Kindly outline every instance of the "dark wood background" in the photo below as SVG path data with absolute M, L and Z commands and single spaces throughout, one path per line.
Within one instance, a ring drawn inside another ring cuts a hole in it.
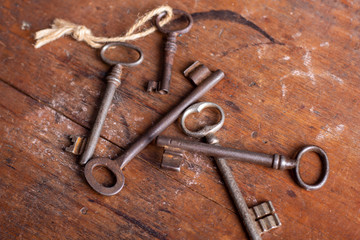
M 228 161 L 249 207 L 267 200 L 272 201 L 282 222 L 282 227 L 263 235 L 263 239 L 360 239 L 359 159 L 360 117 L 360 75 L 359 71 L 360 5 L 358 1 L 262 1 L 191 1 L 171 2 L 172 7 L 185 10 L 194 14 L 195 24 L 190 32 L 179 37 L 170 95 L 148 94 L 145 90 L 148 80 L 158 80 L 161 75 L 163 35 L 158 32 L 133 43 L 143 49 L 146 58 L 140 66 L 124 69 L 122 85 L 117 90 L 95 155 L 114 158 L 150 126 L 180 101 L 193 87 L 182 75 L 182 71 L 195 60 L 199 60 L 214 70 L 222 69 L 227 77 L 200 100 L 217 102 L 226 112 L 225 126 L 217 134 L 222 144 L 248 150 L 292 156 L 301 146 L 313 144 L 320 146 L 327 152 L 330 160 L 330 174 L 327 184 L 318 191 L 308 192 L 297 186 L 289 172 Z M 162 150 L 152 144 L 131 162 L 125 170 L 126 186 L 117 196 L 107 197 L 99 195 L 88 186 L 76 157 L 63 150 L 70 144 L 69 135 L 89 134 L 105 86 L 104 79 L 109 67 L 101 62 L 98 51 L 68 37 L 62 38 L 39 49 L 34 49 L 34 33 L 49 26 L 55 18 L 61 18 L 90 27 L 96 36 L 114 36 L 123 34 L 139 16 L 165 2 L 159 0 L 147 1 L 44 1 L 18 1 L 2 0 L 0 8 L 0 122 L 0 239 L 245 239 L 246 235 L 212 160 L 197 154 L 188 154 L 180 173 L 167 171 L 159 168 Z M 308 160 L 302 169 L 307 181 L 314 181 L 319 171 L 319 162 Z M 170 136 L 184 137 L 176 123 L 162 134 Z M 221 12 L 208 12 L 211 10 L 229 10 Z

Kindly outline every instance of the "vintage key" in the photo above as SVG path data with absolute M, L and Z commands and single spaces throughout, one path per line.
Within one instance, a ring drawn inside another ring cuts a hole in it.
M 105 121 L 106 116 L 110 106 L 116 89 L 121 83 L 120 77 L 121 75 L 123 66 L 130 67 L 135 66 L 139 64 L 143 61 L 143 54 L 140 48 L 130 44 L 122 42 L 118 42 L 114 43 L 110 43 L 104 46 L 101 51 L 100 55 L 103 61 L 108 64 L 113 66 L 111 73 L 107 77 L 107 83 L 106 90 L 101 103 L 97 116 L 89 137 L 85 144 L 85 148 L 81 149 L 83 152 L 80 159 L 80 164 L 84 165 L 91 158 L 93 154 L 101 132 L 102 127 Z M 123 62 L 115 61 L 108 59 L 105 55 L 106 50 L 111 47 L 115 47 L 116 46 L 121 46 L 133 49 L 139 53 L 139 57 L 136 61 L 132 62 Z M 65 150 L 72 152 L 73 149 L 77 149 L 75 145 L 79 144 L 80 138 L 73 137 L 74 145 Z
M 184 11 L 178 9 L 174 9 L 173 12 L 178 15 L 182 15 L 186 17 L 188 21 L 188 25 L 184 28 L 179 30 L 168 30 L 160 26 L 160 20 L 165 16 L 166 12 L 158 15 L 155 22 L 158 30 L 167 35 L 167 39 L 165 45 L 165 54 L 164 63 L 163 74 L 161 82 L 153 81 L 149 81 L 147 91 L 151 92 L 152 91 L 157 91 L 162 94 L 166 94 L 169 92 L 169 88 L 171 77 L 172 66 L 174 61 L 174 56 L 177 49 L 176 38 L 178 35 L 187 33 L 191 29 L 193 22 L 193 20 L 190 14 Z
M 101 194 L 109 196 L 120 192 L 124 185 L 125 179 L 122 170 L 130 161 L 164 130 L 173 122 L 176 120 L 183 110 L 202 96 L 219 82 L 224 77 L 224 73 L 220 70 L 217 70 L 207 77 L 207 75 L 198 75 L 198 78 L 203 80 L 194 90 L 166 115 L 156 124 L 151 127 L 130 146 L 121 156 L 114 160 L 106 158 L 94 158 L 87 163 L 84 171 L 85 177 L 91 187 L 96 191 Z M 116 182 L 113 186 L 109 187 L 104 186 L 96 180 L 93 174 L 93 169 L 98 166 L 101 166 L 106 168 L 113 173 L 116 178 Z
M 270 203 L 272 208 L 264 206 L 271 206 L 265 204 L 252 208 L 257 210 L 254 214 L 250 211 L 234 178 L 231 171 L 224 158 L 219 158 L 215 157 L 214 159 L 220 173 L 231 196 L 242 221 L 248 234 L 250 239 L 257 240 L 261 239 L 260 234 L 273 228 L 279 227 L 281 224 L 277 216 L 274 212 L 271 202 Z M 190 136 L 198 138 L 206 138 L 207 142 L 213 145 L 219 145 L 219 140 L 215 137 L 214 133 L 218 131 L 223 126 L 225 118 L 225 114 L 220 106 L 214 103 L 208 102 L 201 102 L 192 105 L 184 111 L 180 119 L 180 124 L 185 133 Z M 218 110 L 220 114 L 220 118 L 219 122 L 213 125 L 208 125 L 196 132 L 190 131 L 185 125 L 185 119 L 191 114 L 198 113 L 207 108 L 214 108 Z M 167 155 L 163 155 L 162 166 L 173 166 L 169 169 L 173 169 L 178 170 L 174 166 L 177 162 L 180 168 L 180 163 L 173 160 L 173 158 L 163 158 Z M 164 151 L 168 151 L 166 147 Z M 159 141 L 159 137 L 157 141 Z
M 294 169 L 295 180 L 299 185 L 307 190 L 316 190 L 322 187 L 325 183 L 329 174 L 329 163 L 327 155 L 320 147 L 314 146 L 306 146 L 299 151 L 295 159 L 289 159 L 284 156 L 276 154 L 272 155 L 241 150 L 219 146 L 215 146 L 208 144 L 195 141 L 190 141 L 159 136 L 156 141 L 157 146 L 172 147 L 179 149 L 201 153 L 214 157 L 218 157 L 236 160 L 261 165 L 267 167 L 281 170 L 288 169 Z M 317 182 L 313 184 L 309 184 L 305 183 L 300 175 L 299 167 L 301 158 L 308 152 L 313 152 L 318 154 L 322 162 L 322 172 Z M 184 129 L 185 132 L 190 130 Z

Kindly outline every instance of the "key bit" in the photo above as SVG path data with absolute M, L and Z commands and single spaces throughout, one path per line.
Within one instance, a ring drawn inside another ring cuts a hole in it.
M 212 72 L 204 65 L 201 62 L 197 61 L 183 71 L 184 76 L 191 80 L 195 85 L 199 85 L 203 80 L 210 76 Z
M 180 172 L 180 167 L 183 160 L 183 152 L 178 149 L 174 148 L 165 148 L 164 152 L 163 153 L 161 167 L 166 169 L 175 171 Z
M 275 210 L 271 201 L 268 201 L 256 206 L 255 206 L 251 208 L 253 211 L 255 219 L 259 219 L 263 217 L 271 214 L 275 212 Z
M 147 88 L 147 92 L 155 92 L 157 91 L 159 86 L 159 82 L 155 81 L 149 81 L 148 84 Z
M 261 230 L 261 234 L 269 231 L 273 229 L 277 228 L 281 226 L 281 223 L 279 219 L 277 214 L 275 213 L 273 214 L 258 220 L 257 221 L 260 226 Z
M 71 141 L 73 144 L 65 148 L 65 151 L 72 153 L 76 155 L 81 155 L 83 152 L 86 144 L 87 138 L 83 136 L 72 136 L 74 135 L 70 136 Z
M 271 201 L 267 201 L 259 205 L 250 208 L 250 213 L 257 224 L 258 230 L 261 234 L 281 226 L 281 223 L 279 219 L 277 214 L 275 213 L 275 209 Z

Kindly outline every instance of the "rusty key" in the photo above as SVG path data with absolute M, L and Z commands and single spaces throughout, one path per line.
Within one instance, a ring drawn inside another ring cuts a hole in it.
M 156 142 L 158 146 L 169 147 L 173 147 L 179 149 L 201 153 L 203 153 L 209 156 L 231 159 L 260 165 L 271 168 L 278 169 L 278 170 L 293 169 L 294 173 L 295 179 L 299 186 L 309 191 L 312 190 L 316 190 L 322 187 L 325 183 L 329 174 L 329 161 L 326 152 L 319 147 L 310 145 L 303 148 L 298 152 L 295 159 L 290 159 L 282 155 L 276 154 L 269 154 L 253 152 L 242 150 L 203 143 L 195 141 L 191 141 L 174 138 L 170 138 L 162 136 L 159 136 Z M 319 156 L 322 163 L 322 173 L 317 182 L 313 184 L 309 184 L 305 183 L 300 175 L 300 162 L 304 155 L 309 152 L 314 152 Z
M 148 85 L 147 91 L 151 92 L 152 91 L 157 91 L 161 94 L 166 94 L 169 92 L 169 88 L 171 77 L 172 66 L 174 61 L 174 56 L 177 50 L 176 37 L 181 34 L 187 33 L 191 28 L 193 24 L 193 20 L 190 14 L 184 11 L 178 9 L 174 9 L 173 12 L 177 15 L 182 15 L 186 17 L 188 21 L 188 25 L 185 28 L 177 30 L 170 30 L 163 28 L 160 24 L 160 20 L 164 17 L 166 13 L 159 14 L 156 19 L 156 25 L 159 31 L 167 35 L 165 46 L 165 57 L 164 62 L 163 77 L 161 82 L 154 81 L 150 81 Z
M 116 194 L 123 188 L 125 180 L 122 170 L 130 161 L 164 130 L 177 119 L 183 110 L 202 96 L 217 84 L 224 77 L 224 73 L 220 70 L 217 70 L 209 75 L 197 75 L 197 80 L 203 80 L 195 89 L 176 106 L 169 112 L 157 123 L 151 127 L 141 136 L 120 156 L 117 159 L 113 160 L 106 158 L 94 158 L 87 163 L 84 171 L 85 177 L 91 187 L 96 191 L 101 194 L 109 196 Z M 116 184 L 110 187 L 106 187 L 97 181 L 93 174 L 93 169 L 99 166 L 101 166 L 106 168 L 113 173 L 116 178 Z M 195 71 L 200 68 L 193 69 L 193 65 L 189 67 Z
M 223 126 L 225 118 L 225 114 L 221 107 L 215 103 L 207 102 L 201 102 L 193 105 L 186 109 L 182 115 L 180 119 L 181 119 L 180 124 L 184 132 L 189 136 L 200 138 L 205 137 L 207 142 L 214 145 L 219 145 L 219 140 L 214 134 Z M 248 234 L 252 240 L 261 240 L 260 234 L 256 227 L 255 223 L 251 217 L 250 213 L 245 201 L 232 173 L 230 167 L 226 164 L 226 159 L 220 158 L 214 158 L 216 164 L 227 187 L 246 229 Z M 206 108 L 214 108 L 218 110 L 221 116 L 220 121 L 213 125 L 207 125 L 202 129 L 196 132 L 191 131 L 186 127 L 185 123 L 185 119 L 191 114 L 195 113 L 199 113 Z
M 83 154 L 81 156 L 80 160 L 80 164 L 84 165 L 91 158 L 93 154 L 101 132 L 102 127 L 105 121 L 106 116 L 109 109 L 116 89 L 121 83 L 120 77 L 121 75 L 123 66 L 131 67 L 140 64 L 143 60 L 143 54 L 140 48 L 130 44 L 122 42 L 117 42 L 113 43 L 109 43 L 102 48 L 100 56 L 104 62 L 108 64 L 113 66 L 111 73 L 107 77 L 107 83 L 106 90 L 104 95 L 94 124 L 89 137 L 86 143 Z M 122 62 L 111 60 L 105 57 L 105 53 L 109 47 L 121 46 L 132 49 L 138 52 L 139 56 L 137 60 L 133 62 Z

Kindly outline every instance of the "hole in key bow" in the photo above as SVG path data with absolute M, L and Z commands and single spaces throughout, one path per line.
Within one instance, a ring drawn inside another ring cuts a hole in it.
M 115 45 L 110 47 L 109 47 L 105 53 L 104 54 L 105 57 L 113 61 L 126 62 L 134 62 L 138 60 L 139 58 L 139 53 L 134 49 L 120 45 Z
M 111 187 L 115 185 L 116 183 L 116 177 L 113 172 L 110 171 L 107 167 L 103 166 L 97 166 L 93 169 L 93 173 L 92 173 L 97 182 L 105 187 Z
M 306 152 L 301 159 L 299 168 L 300 174 L 304 182 L 310 185 L 317 183 L 322 173 L 322 162 L 318 154 L 314 152 Z
M 206 126 L 209 126 L 217 124 L 221 119 L 221 115 L 219 110 L 215 108 L 211 107 L 202 110 L 201 112 L 197 113 L 193 113 L 188 116 L 185 120 L 185 125 L 189 130 L 194 132 L 202 129 Z
M 143 61 L 143 54 L 140 48 L 136 46 L 123 42 L 112 42 L 114 43 L 109 43 L 103 46 L 100 52 L 101 57 L 104 62 L 110 65 L 115 65 L 119 64 L 123 66 L 127 66 L 130 67 L 135 66 L 139 64 Z M 118 55 L 123 56 L 120 58 L 128 57 L 128 59 L 133 59 L 131 58 L 135 55 L 133 54 L 130 56 L 126 56 L 129 54 L 134 51 L 138 52 L 137 53 L 138 57 L 137 59 L 133 61 L 129 60 L 125 61 L 113 60 L 112 55 L 107 55 L 111 53 L 108 52 L 113 52 L 114 55 L 115 53 L 118 59 Z M 115 50 L 115 49 L 123 49 L 121 53 L 118 52 L 116 54 Z M 109 49 L 111 50 L 113 51 L 109 51 Z
M 193 24 L 193 20 L 190 14 L 184 11 L 178 9 L 174 9 L 173 12 L 175 15 L 175 19 L 166 25 L 160 26 L 160 20 L 166 16 L 165 12 L 158 15 L 155 22 L 159 30 L 165 33 L 172 33 L 181 34 L 185 33 L 189 31 Z

